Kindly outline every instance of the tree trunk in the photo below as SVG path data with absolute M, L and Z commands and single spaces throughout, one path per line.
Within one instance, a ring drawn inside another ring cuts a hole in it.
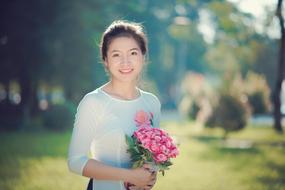
M 28 73 L 26 73 L 26 70 L 23 70 L 23 71 L 20 78 L 19 76 L 19 81 L 21 89 L 21 103 L 20 105 L 22 113 L 22 124 L 21 128 L 24 129 L 29 125 L 31 117 L 31 108 L 30 106 L 32 93 L 31 95 L 31 82 L 29 78 Z
M 223 140 L 226 141 L 228 137 L 229 131 L 225 129 L 224 132 L 223 136 Z
M 282 0 L 278 0 L 278 3 L 276 13 L 277 18 L 278 16 L 280 26 L 281 34 L 280 46 L 278 64 L 277 78 L 276 85 L 274 95 L 274 127 L 276 131 L 281 133 L 283 132 L 281 120 L 282 120 L 281 109 L 281 97 L 280 99 L 281 92 L 282 82 L 284 78 L 284 67 L 285 47 L 285 36 L 284 19 L 282 13 Z

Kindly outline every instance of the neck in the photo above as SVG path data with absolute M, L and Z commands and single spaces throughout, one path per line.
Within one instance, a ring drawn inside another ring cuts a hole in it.
M 137 98 L 139 95 L 137 88 L 135 83 L 127 83 L 117 82 L 112 80 L 105 86 L 104 90 L 111 95 L 119 98 L 129 100 Z

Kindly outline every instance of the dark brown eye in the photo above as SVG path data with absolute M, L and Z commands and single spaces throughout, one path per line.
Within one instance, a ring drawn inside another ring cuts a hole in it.
M 119 54 L 117 53 L 113 54 L 112 53 L 112 57 L 119 57 Z
M 132 50 L 131 55 L 137 55 L 139 53 L 137 51 L 133 51 Z

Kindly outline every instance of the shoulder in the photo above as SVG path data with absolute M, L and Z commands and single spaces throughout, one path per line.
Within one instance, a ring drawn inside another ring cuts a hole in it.
M 99 89 L 100 88 L 98 88 L 94 90 L 84 95 L 84 96 L 81 100 L 78 107 L 97 107 L 97 108 L 102 106 L 108 102 L 108 98 L 107 100 L 106 98 Z
M 142 96 L 145 100 L 153 105 L 155 105 L 159 107 L 161 106 L 160 100 L 159 100 L 157 96 L 152 93 L 145 91 L 144 91 L 140 89 L 141 94 Z

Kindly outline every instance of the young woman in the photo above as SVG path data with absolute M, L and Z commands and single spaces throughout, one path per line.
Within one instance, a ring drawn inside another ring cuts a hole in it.
M 91 184 L 93 190 L 125 190 L 124 181 L 135 185 L 129 189 L 151 189 L 156 181 L 156 173 L 150 172 L 150 165 L 145 164 L 142 168 L 131 169 L 131 165 L 130 156 L 127 151 L 128 146 L 126 145 L 125 135 L 131 136 L 136 129 L 134 118 L 137 112 L 142 110 L 146 112 L 152 113 L 153 117 L 154 126 L 159 126 L 160 114 L 160 103 L 157 97 L 138 88 L 137 84 L 144 65 L 147 52 L 147 39 L 145 34 L 141 25 L 124 21 L 115 21 L 107 28 L 102 37 L 100 47 L 102 60 L 110 78 L 109 82 L 84 96 L 78 107 L 75 119 L 74 127 L 69 149 L 68 164 L 70 170 L 80 175 L 88 177 L 92 179 Z

